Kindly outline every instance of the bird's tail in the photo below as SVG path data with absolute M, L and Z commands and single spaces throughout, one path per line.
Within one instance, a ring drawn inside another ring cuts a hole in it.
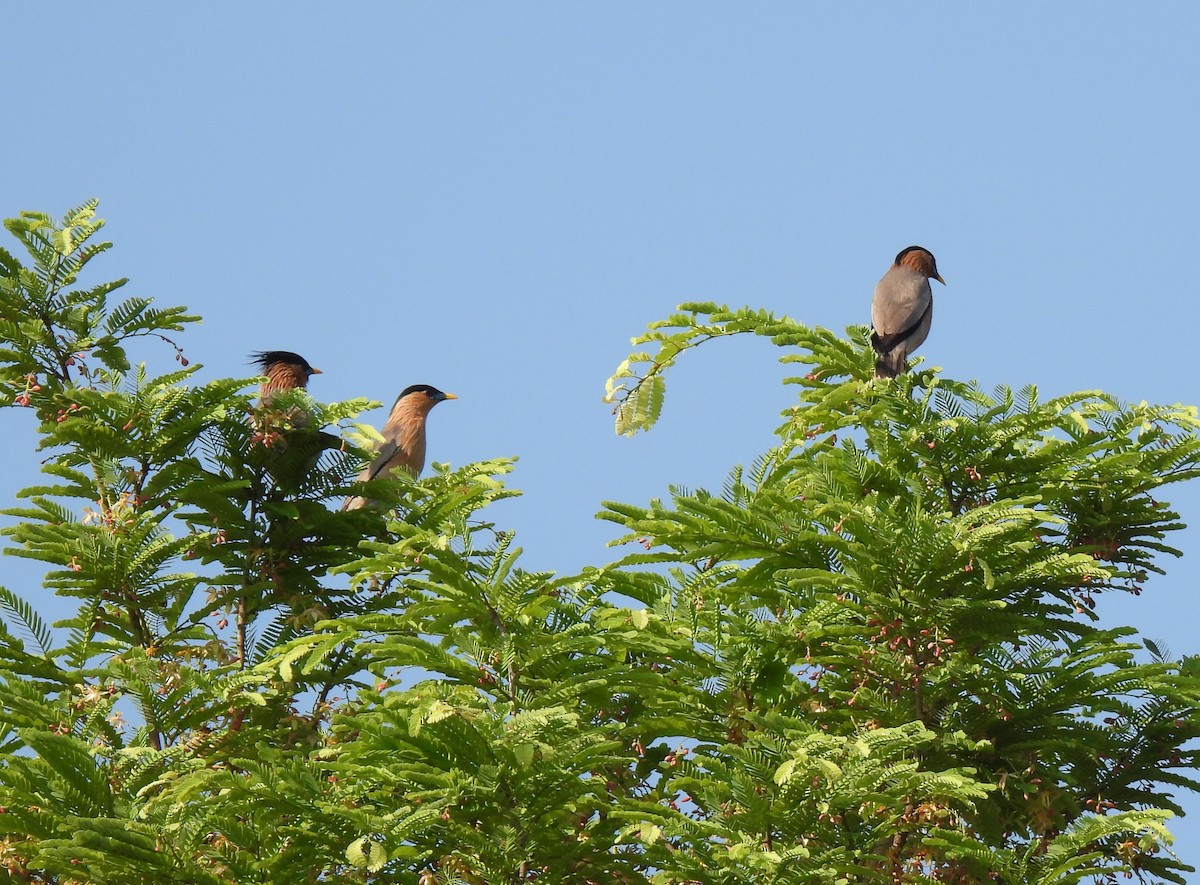
M 906 350 L 902 347 L 897 347 L 889 352 L 877 355 L 875 371 L 875 378 L 893 379 L 907 370 Z

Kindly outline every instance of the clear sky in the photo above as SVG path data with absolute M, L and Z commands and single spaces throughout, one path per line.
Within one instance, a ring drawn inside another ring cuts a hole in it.
M 0 216 L 36 209 L 56 215 L 94 195 L 116 248 L 94 264 L 96 280 L 131 276 L 126 290 L 204 315 L 182 340 L 202 379 L 252 374 L 246 356 L 257 349 L 295 349 L 324 371 L 310 387 L 324 401 L 363 396 L 389 403 L 405 385 L 426 382 L 460 395 L 430 417 L 430 459 L 454 463 L 519 454 L 514 482 L 527 496 L 496 508 L 496 520 L 517 530 L 530 567 L 567 572 L 611 558 L 612 527 L 591 518 L 604 499 L 643 503 L 672 484 L 718 489 L 729 469 L 768 448 L 781 411 L 793 400 L 770 344 L 737 340 L 707 345 L 673 371 L 661 425 L 635 440 L 614 437 L 602 385 L 643 327 L 687 299 L 747 304 L 834 329 L 868 321 L 872 286 L 903 246 L 928 246 L 947 281 L 923 356 L 955 378 L 1040 387 L 1045 395 L 1100 388 L 1131 401 L 1200 403 L 1196 269 L 1200 232 L 1200 6 L 1194 3 L 825 4 L 609 3 L 7 4 L 4 11 Z M 1187 555 L 1136 599 L 1101 600 L 1105 622 L 1133 624 L 1176 654 L 1198 653 L 1200 531 L 1176 536 Z M 30 414 L 5 409 L 0 503 L 38 479 Z M 1191 817 L 1173 825 L 1183 859 L 1200 866 L 1200 801 L 1190 798 Z M 40 592 L 13 558 L 1 562 L 0 582 L 38 603 Z M 1200 488 L 1170 494 L 1186 521 L 1200 523 Z M 139 353 L 160 371 L 174 366 L 167 347 Z

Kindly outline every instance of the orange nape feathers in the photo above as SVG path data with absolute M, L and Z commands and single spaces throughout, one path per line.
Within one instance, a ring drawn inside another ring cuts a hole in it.
M 894 264 L 898 266 L 907 267 L 929 278 L 936 279 L 945 286 L 945 282 L 938 273 L 934 256 L 928 250 L 918 246 L 910 246 L 900 252 L 896 257 Z
M 877 355 L 875 378 L 892 378 L 907 371 L 907 359 L 926 339 L 932 323 L 933 301 L 930 278 L 944 283 L 937 270 L 935 257 L 928 250 L 918 246 L 910 246 L 899 253 L 875 288 L 871 311 L 872 328 L 871 343 Z

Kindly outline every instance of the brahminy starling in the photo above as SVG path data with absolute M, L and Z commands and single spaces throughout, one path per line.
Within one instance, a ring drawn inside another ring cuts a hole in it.
M 381 431 L 383 440 L 372 463 L 362 470 L 355 481 L 363 482 L 386 477 L 395 469 L 400 469 L 414 477 L 419 475 L 424 466 L 426 453 L 426 422 L 430 410 L 441 401 L 458 398 L 453 394 L 445 393 L 425 383 L 406 387 L 397 398 Z M 345 510 L 358 509 L 370 502 L 362 497 L 351 497 L 342 505 Z
M 305 358 L 291 351 L 271 350 L 251 354 L 251 360 L 266 378 L 260 387 L 260 405 L 267 406 L 275 393 L 296 388 L 306 388 L 309 378 L 315 374 L 322 374 L 321 370 L 311 366 Z
M 937 269 L 935 257 L 927 250 L 918 246 L 911 246 L 898 253 L 894 262 L 876 286 L 872 306 L 872 345 L 877 354 L 875 378 L 893 378 L 907 370 L 907 359 L 927 337 L 931 326 L 933 301 L 930 278 L 945 284 Z

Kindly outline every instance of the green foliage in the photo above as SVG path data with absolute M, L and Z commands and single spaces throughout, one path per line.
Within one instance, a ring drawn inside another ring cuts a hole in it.
M 776 784 L 793 782 L 782 748 L 813 727 L 848 741 L 919 723 L 924 739 L 885 759 L 949 778 L 938 794 L 912 784 L 903 803 L 862 801 L 878 789 L 856 784 L 850 805 L 837 806 L 819 792 L 772 810 L 769 789 L 704 804 L 693 782 L 681 784 L 710 814 L 754 815 L 758 846 L 776 845 L 780 831 L 807 848 L 858 846 L 854 859 L 937 881 L 1063 881 L 1127 870 L 1181 882 L 1161 819 L 1180 808 L 1164 787 L 1195 789 L 1196 675 L 1157 654 L 1147 662 L 1131 630 L 1100 630 L 1092 610 L 1105 592 L 1139 593 L 1165 554 L 1179 554 L 1163 540 L 1181 524 L 1157 495 L 1163 485 L 1195 477 L 1200 460 L 1195 408 L 1122 405 L 1099 392 L 1039 401 L 1036 390 L 998 389 L 992 396 L 929 372 L 874 381 L 865 328 L 851 328 L 849 340 L 756 313 L 691 304 L 648 336 L 661 345 L 640 378 L 653 380 L 687 348 L 720 335 L 752 331 L 787 349 L 782 359 L 811 367 L 788 382 L 799 388 L 799 401 L 778 431 L 779 443 L 749 471 L 735 470 L 721 496 L 681 490 L 646 507 L 611 504 L 601 516 L 623 526 L 650 551 L 628 557 L 624 564 L 675 563 L 659 604 L 692 615 L 697 643 L 714 649 L 719 685 L 739 712 L 728 743 L 757 749 L 770 764 L 731 766 L 731 747 L 696 747 L 692 763 L 721 771 L 720 782 L 760 784 L 773 768 Z M 641 409 L 636 379 L 618 409 L 617 432 L 651 424 L 657 412 Z M 791 836 L 794 816 L 826 806 L 842 825 L 831 837 L 807 821 Z
M 67 384 L 75 377 L 90 378 L 96 369 L 90 368 L 85 356 L 99 362 L 104 369 L 115 372 L 129 371 L 130 365 L 124 345 L 132 338 L 156 336 L 176 347 L 176 358 L 183 362 L 182 351 L 163 333 L 182 330 L 185 324 L 199 320 L 179 308 L 155 309 L 146 298 L 131 298 L 109 308 L 108 295 L 127 284 L 125 278 L 82 289 L 71 289 L 86 264 L 112 246 L 107 242 L 91 242 L 104 223 L 95 217 L 96 200 L 89 200 L 56 223 L 47 214 L 26 212 L 5 222 L 5 228 L 20 242 L 34 263 L 27 269 L 10 253 L 0 248 L 0 364 L 6 389 L 20 390 L 20 380 L 45 376 Z
M 767 337 L 803 369 L 775 445 L 718 492 L 674 490 L 669 501 L 608 505 L 602 514 L 638 545 L 621 561 L 566 577 L 523 570 L 514 536 L 491 522 L 489 506 L 516 493 L 503 484 L 513 462 L 500 459 L 374 483 L 375 509 L 339 510 L 367 451 L 355 418 L 368 402 L 323 404 L 296 390 L 255 405 L 248 378 L 197 384 L 170 334 L 195 318 L 134 298 L 110 307 L 105 298 L 125 281 L 72 291 L 86 262 L 105 249 L 91 202 L 58 223 L 31 213 L 9 223 L 32 265 L 0 253 L 0 387 L 5 404 L 35 409 L 47 480 L 8 509 L 10 553 L 47 564 L 46 587 L 77 605 L 74 616 L 48 626 L 24 592 L 0 589 L 0 862 L 13 881 L 53 883 L 762 883 L 1073 883 L 1136 874 L 1146 881 L 1184 882 L 1166 824 L 1179 809 L 1173 790 L 1195 790 L 1200 666 L 1094 619 L 1106 593 L 1140 593 L 1161 569 L 1179 518 L 1159 498 L 1161 487 L 1200 471 L 1194 409 L 1123 404 L 1096 392 L 1040 402 L 1035 390 L 984 392 L 929 371 L 878 383 L 864 328 L 842 337 L 759 312 L 694 305 L 651 329 L 608 387 L 621 433 L 650 427 L 662 412 L 665 369 L 700 342 L 740 332 Z M 131 361 L 125 349 L 138 337 L 168 340 L 182 366 L 161 375 Z

